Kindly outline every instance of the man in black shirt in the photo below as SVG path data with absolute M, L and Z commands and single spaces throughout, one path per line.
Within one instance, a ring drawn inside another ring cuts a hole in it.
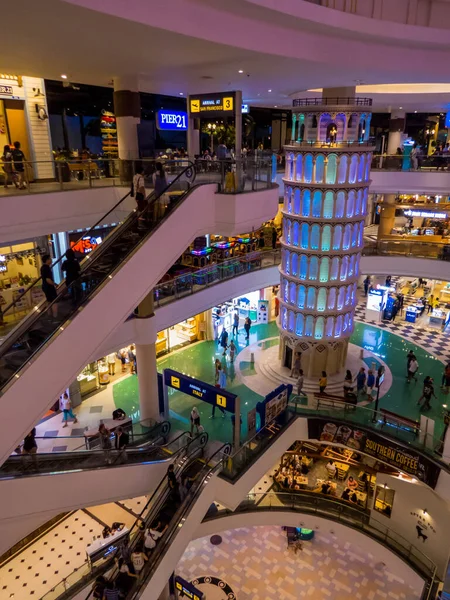
M 174 466 L 172 463 L 168 468 L 167 472 L 168 484 L 170 489 L 173 496 L 176 500 L 179 500 L 180 496 L 179 497 L 178 483 L 174 470 Z
M 20 142 L 16 141 L 14 144 L 14 148 L 12 152 L 12 159 L 15 171 L 18 177 L 19 189 L 25 189 L 24 178 L 25 167 L 24 162 L 26 160 L 24 154 L 20 148 Z
M 42 280 L 42 289 L 48 302 L 51 303 L 52 316 L 56 319 L 57 313 L 57 304 L 53 302 L 57 297 L 56 286 L 53 277 L 51 266 L 52 261 L 50 255 L 47 254 L 43 256 L 42 262 L 43 262 L 40 272 Z

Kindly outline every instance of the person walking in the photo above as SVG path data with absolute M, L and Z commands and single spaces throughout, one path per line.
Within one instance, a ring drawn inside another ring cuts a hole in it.
M 52 261 L 50 255 L 45 254 L 42 259 L 43 264 L 42 265 L 40 271 L 42 282 L 42 290 L 44 293 L 47 301 L 51 306 L 51 310 L 52 316 L 55 320 L 57 316 L 58 306 L 54 301 L 57 297 L 57 292 L 56 285 L 54 281 L 51 267 Z
M 145 182 L 144 173 L 144 169 L 142 166 L 138 166 L 134 175 L 132 185 L 132 191 L 137 205 L 138 217 L 139 221 L 143 221 L 146 219 L 141 215 L 148 206 L 148 202 L 146 198 Z
M 144 535 L 144 546 L 146 551 L 151 551 L 156 547 L 156 543 L 158 539 L 160 539 L 167 529 L 168 525 L 161 531 L 159 530 L 160 526 L 160 522 L 153 524 L 145 530 Z M 147 552 L 148 555 L 151 552 Z
M 239 321 L 239 314 L 236 310 L 233 316 L 233 323 L 232 334 L 233 336 L 237 336 L 238 335 Z
M 174 499 L 178 500 L 180 499 L 179 490 L 179 486 L 174 469 L 174 465 L 170 464 L 168 468 L 167 473 L 168 485 L 172 495 L 173 495 Z
M 1 158 L 3 165 L 2 169 L 4 173 L 4 187 L 7 188 L 9 183 L 14 183 L 17 188 L 18 186 L 17 180 L 15 182 L 14 175 L 12 159 L 12 155 L 9 144 L 4 146 L 3 154 Z
M 140 576 L 141 572 L 145 565 L 148 559 L 144 551 L 143 544 L 139 543 L 134 550 L 131 555 L 131 559 L 134 570 L 136 575 Z
M 125 431 L 124 431 L 122 426 L 120 426 L 114 431 L 115 441 L 115 448 L 122 457 L 122 458 L 126 458 L 126 449 L 129 443 L 129 434 Z
M 353 377 L 351 371 L 347 369 L 344 381 L 343 390 L 344 388 L 344 397 L 347 397 L 350 392 L 352 392 L 353 388 Z
M 126 597 L 131 588 L 133 584 L 133 579 L 138 579 L 138 575 L 131 573 L 130 569 L 127 563 L 122 556 L 117 561 L 117 565 L 119 572 L 116 578 L 116 585 L 122 595 L 122 597 Z
M 246 333 L 246 339 L 249 340 L 250 331 L 251 327 L 251 319 L 247 316 L 245 319 L 244 325 L 244 329 Z
M 220 345 L 223 349 L 223 356 L 227 355 L 226 354 L 226 351 L 228 347 L 228 333 L 224 326 L 220 339 Z
M 327 375 L 325 371 L 322 371 L 322 374 L 320 378 L 319 379 L 319 390 L 321 394 L 324 393 L 327 385 Z
M 73 303 L 76 304 L 81 295 L 81 283 L 79 279 L 81 271 L 81 267 L 73 249 L 68 249 L 65 254 L 66 259 L 62 262 L 61 269 L 65 274 L 65 282 Z
M 109 375 L 113 376 L 115 375 L 116 361 L 116 353 L 110 353 L 107 358 L 108 365 Z
M 215 387 L 219 388 L 224 389 L 226 388 L 227 380 L 226 374 L 224 369 L 223 369 L 221 364 L 218 364 L 216 372 L 216 383 Z M 211 419 L 215 417 L 216 403 L 212 407 L 212 412 L 210 417 Z M 225 410 L 220 406 L 218 406 L 222 414 L 223 419 L 225 416 Z
M 423 387 L 422 394 L 417 403 L 417 405 L 421 405 L 422 400 L 424 400 L 423 409 L 428 410 L 432 408 L 430 402 L 433 395 L 437 400 L 437 397 L 434 391 L 433 379 L 429 376 L 426 376 L 423 383 Z
M 61 408 L 63 411 L 63 416 L 64 428 L 68 426 L 67 420 L 68 422 L 69 417 L 73 419 L 73 424 L 79 423 L 78 422 L 77 418 L 74 414 L 72 410 L 72 403 L 66 391 L 61 398 Z
M 36 459 L 37 447 L 36 438 L 35 440 L 36 432 L 36 428 L 34 428 L 25 436 L 21 454 L 24 455 L 30 455 L 35 462 Z
M 190 434 L 192 438 L 194 427 L 196 428 L 196 433 L 199 433 L 200 423 L 200 415 L 196 407 L 194 406 L 191 412 L 190 417 L 191 427 Z
M 417 383 L 417 380 L 416 373 L 419 367 L 419 364 L 416 357 L 414 355 L 409 363 L 408 369 L 407 382 L 408 383 L 410 383 L 411 379 L 414 379 Z
M 301 353 L 297 352 L 295 355 L 290 375 L 290 377 L 294 377 L 295 376 L 300 373 L 299 372 L 301 367 Z
M 304 377 L 303 370 L 301 369 L 299 369 L 299 375 L 297 381 L 297 395 L 300 396 L 303 394 Z
M 432 312 L 434 304 L 434 297 L 432 293 L 429 298 L 427 300 L 428 305 L 427 309 L 427 313 L 428 315 L 431 311 Z
M 236 347 L 233 340 L 231 340 L 230 345 L 230 362 L 233 363 L 234 361 L 236 351 Z
M 367 276 L 364 280 L 363 284 L 364 286 L 364 293 L 365 297 L 367 297 L 370 285 L 370 276 Z
M 407 376 L 408 376 L 410 364 L 414 357 L 415 357 L 414 352 L 412 349 L 408 352 L 407 357 L 407 367 L 406 372 L 407 370 Z
M 371 368 L 368 370 L 367 381 L 367 399 L 370 401 L 374 400 L 373 399 L 372 395 L 375 385 L 375 376 Z
M 361 367 L 355 379 L 357 387 L 357 398 L 362 391 L 363 393 L 366 383 L 366 377 L 365 368 Z
M 18 182 L 19 189 L 25 189 L 24 175 L 25 173 L 25 165 L 24 163 L 26 159 L 24 154 L 20 148 L 21 148 L 20 142 L 16 141 L 14 144 L 14 148 L 12 151 L 12 159 L 15 173 L 17 174 Z
M 104 455 L 106 464 L 111 464 L 111 459 L 110 457 L 112 445 L 110 436 L 111 436 L 110 430 L 102 423 L 101 423 L 98 430 L 98 435 L 100 439 L 100 447 L 102 448 Z
M 167 206 L 167 198 L 165 192 L 169 185 L 167 179 L 165 171 L 162 162 L 157 162 L 155 166 L 156 170 L 153 176 L 153 180 L 154 190 L 156 198 L 156 203 L 157 208 L 156 213 L 156 219 L 162 218 L 166 210 Z

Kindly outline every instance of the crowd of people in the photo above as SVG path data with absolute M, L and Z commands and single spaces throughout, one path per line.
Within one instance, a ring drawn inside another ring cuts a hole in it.
M 21 149 L 21 145 L 19 141 L 15 141 L 12 147 L 8 144 L 4 146 L 3 153 L 1 157 L 4 183 L 4 188 L 8 188 L 10 184 L 14 185 L 17 189 L 26 189 L 25 180 L 25 175 L 26 159 L 25 155 Z

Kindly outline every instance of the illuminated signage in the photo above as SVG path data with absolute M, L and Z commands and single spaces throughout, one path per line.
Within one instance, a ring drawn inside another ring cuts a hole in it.
M 196 97 L 190 97 L 189 102 L 189 106 L 191 114 L 208 113 L 206 114 L 217 113 L 233 113 L 234 109 L 235 92 L 226 92 L 222 94 L 207 94 Z
M 242 114 L 246 114 L 249 113 L 249 105 L 247 104 L 242 104 L 242 106 L 241 110 Z
M 208 403 L 214 406 L 218 406 L 231 413 L 235 413 L 235 407 L 236 395 L 199 380 L 169 369 L 164 369 L 164 381 L 166 385 L 198 399 Z
M 70 246 L 73 251 L 82 254 L 87 254 L 91 252 L 101 243 L 103 238 L 100 236 L 87 236 L 76 242 L 71 241 Z
M 445 126 L 446 128 L 450 128 L 450 112 L 448 112 L 446 113 Z
M 205 598 L 203 593 L 199 590 L 191 583 L 184 579 L 179 576 L 175 576 L 175 588 L 179 593 L 179 597 L 181 598 L 185 597 L 191 600 L 202 600 Z
M 5 95 L 12 96 L 13 94 L 13 87 L 8 85 L 0 85 L 0 95 Z
M 186 112 L 176 111 L 160 110 L 157 114 L 157 127 L 159 130 L 176 131 L 174 130 L 186 131 L 188 128 L 188 120 Z
M 404 215 L 408 217 L 428 218 L 433 219 L 447 219 L 447 213 L 435 212 L 417 210 L 413 210 L 409 209 L 404 211 Z

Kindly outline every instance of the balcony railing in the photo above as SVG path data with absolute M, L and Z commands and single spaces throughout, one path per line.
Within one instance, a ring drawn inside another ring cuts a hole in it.
M 412 157 L 408 154 L 395 154 L 391 155 L 385 154 L 372 156 L 371 170 L 399 171 L 432 172 L 447 172 L 450 168 L 450 154 L 445 152 L 438 154 L 433 154 L 429 156 L 423 155 L 419 155 L 417 157 Z
M 316 97 L 312 98 L 293 99 L 293 107 L 298 107 L 338 105 L 363 106 L 372 107 L 372 98 L 364 97 Z

